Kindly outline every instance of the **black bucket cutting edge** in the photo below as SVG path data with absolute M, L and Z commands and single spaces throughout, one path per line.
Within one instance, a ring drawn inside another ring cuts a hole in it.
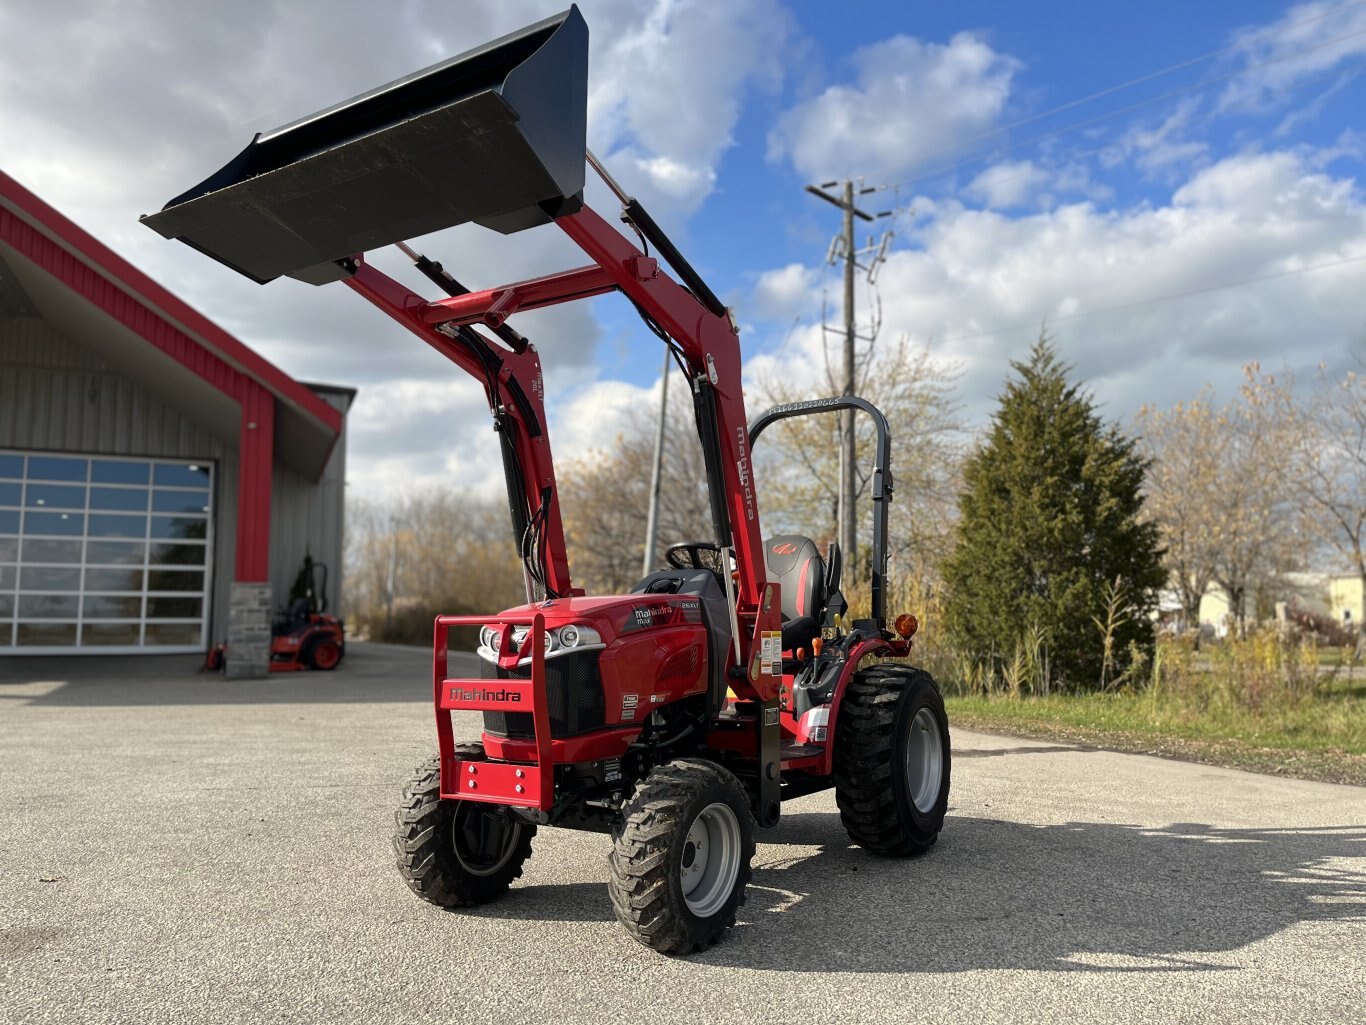
M 261 284 L 285 274 L 318 284 L 345 276 L 335 260 L 470 221 L 509 234 L 580 208 L 585 174 L 588 28 L 575 5 L 565 12 L 258 137 L 223 168 L 142 221 L 165 237 L 180 240 Z

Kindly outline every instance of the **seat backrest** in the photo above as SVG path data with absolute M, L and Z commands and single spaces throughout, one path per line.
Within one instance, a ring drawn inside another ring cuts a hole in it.
M 825 565 L 815 544 L 809 537 L 793 534 L 776 535 L 764 543 L 767 576 L 781 587 L 781 612 L 784 620 L 810 617 L 818 619 L 825 602 Z

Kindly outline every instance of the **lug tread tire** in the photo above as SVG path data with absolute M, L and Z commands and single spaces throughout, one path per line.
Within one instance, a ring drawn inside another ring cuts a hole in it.
M 537 831 L 535 826 L 523 823 L 517 847 L 509 861 L 497 872 L 487 876 L 473 875 L 463 870 L 455 856 L 451 837 L 456 801 L 441 801 L 439 758 L 433 757 L 418 767 L 404 790 L 400 805 L 395 814 L 396 829 L 393 842 L 397 868 L 410 889 L 425 901 L 446 908 L 468 907 L 487 903 L 503 896 L 513 881 L 521 876 L 523 864 L 531 855 L 531 841 Z M 456 754 L 463 759 L 484 760 L 482 745 L 456 745 Z
M 749 797 L 735 776 L 723 767 L 701 758 L 677 759 L 659 767 L 637 785 L 632 797 L 622 808 L 622 823 L 614 833 L 612 849 L 608 857 L 610 871 L 609 892 L 617 918 L 629 935 L 646 946 L 665 954 L 684 955 L 712 946 L 735 921 L 738 908 L 744 904 L 755 847 Z M 683 846 L 691 821 L 702 809 L 716 802 L 725 802 L 737 813 L 741 836 L 740 864 L 735 888 L 728 902 L 710 918 L 700 919 L 689 910 L 677 881 Z
M 947 718 L 938 686 L 928 672 L 907 666 L 879 665 L 856 672 L 843 697 L 836 725 L 834 764 L 835 792 L 841 819 L 851 839 L 870 853 L 900 858 L 924 853 L 935 844 L 947 809 L 951 760 Z M 897 748 L 897 730 L 908 730 L 917 710 L 929 706 L 942 730 L 943 774 L 939 798 L 929 815 L 918 812 L 910 799 Z

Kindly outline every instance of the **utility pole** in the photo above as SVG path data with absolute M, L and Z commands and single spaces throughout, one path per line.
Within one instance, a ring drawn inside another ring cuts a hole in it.
M 654 568 L 654 557 L 657 541 L 658 513 L 662 484 L 662 463 L 668 404 L 668 383 L 671 366 L 671 353 L 666 345 L 661 382 L 661 399 L 656 436 L 642 569 L 642 577 L 650 575 Z
M 872 243 L 863 251 L 857 250 L 854 234 L 856 217 L 868 222 L 890 216 L 891 210 L 871 215 L 855 206 L 856 182 L 847 178 L 842 183 L 834 181 L 806 186 L 806 191 L 840 208 L 842 212 L 842 232 L 832 245 L 828 259 L 831 263 L 839 256 L 843 256 L 843 396 L 853 396 L 856 384 L 856 340 L 855 269 L 865 269 L 872 282 L 878 265 L 884 259 L 891 232 L 886 233 L 879 244 Z M 859 574 L 856 498 L 857 484 L 855 410 L 841 410 L 840 449 L 840 483 L 838 491 L 837 535 L 846 566 L 855 579 Z M 869 266 L 860 265 L 857 258 L 870 252 L 874 254 Z M 876 187 L 864 187 L 857 190 L 859 196 L 877 191 Z M 842 184 L 841 194 L 837 196 L 827 191 Z
M 395 593 L 398 553 L 397 518 L 391 513 L 389 518 L 390 550 L 386 579 L 385 600 L 386 613 L 385 618 L 385 636 L 387 640 L 391 631 Z

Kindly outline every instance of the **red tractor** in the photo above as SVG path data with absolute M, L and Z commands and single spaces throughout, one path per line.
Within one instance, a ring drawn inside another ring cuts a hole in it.
M 832 788 L 850 838 L 872 853 L 895 857 L 927 852 L 943 827 L 950 782 L 950 738 L 943 700 L 931 675 L 907 663 L 916 620 L 905 614 L 889 627 L 885 606 L 887 504 L 893 494 L 887 423 L 873 405 L 851 396 L 780 406 L 747 423 L 737 329 L 730 313 L 637 201 L 628 196 L 589 152 L 587 160 L 620 202 L 626 235 L 584 203 L 588 32 L 576 7 L 552 18 L 256 139 L 228 165 L 145 221 L 260 283 L 284 274 L 317 284 L 341 281 L 477 379 L 485 390 L 504 460 L 513 527 L 525 571 L 527 602 L 504 612 L 436 619 L 433 678 L 438 754 L 409 782 L 397 815 L 397 868 L 419 897 L 449 909 L 499 898 L 521 873 L 538 828 L 556 826 L 610 834 L 609 893 L 619 921 L 634 938 L 659 951 L 683 955 L 715 942 L 734 921 L 751 874 L 756 829 L 776 824 L 784 800 Z M 621 292 L 674 357 L 691 390 L 711 498 L 712 537 L 669 547 L 666 564 L 623 595 L 589 596 L 571 582 L 550 447 L 539 354 L 508 321 L 521 311 Z M 846 623 L 839 548 L 822 555 L 810 538 L 761 534 L 751 445 L 778 419 L 848 409 L 871 415 L 879 432 L 872 490 L 871 617 Z M 588 264 L 536 279 L 471 291 L 404 241 L 467 221 L 508 233 L 552 223 L 587 255 Z M 365 262 L 364 251 L 397 243 L 446 297 L 426 299 Z M 480 678 L 450 675 L 448 633 L 456 626 L 479 628 Z M 482 731 L 458 743 L 474 716 L 482 715 Z
M 307 670 L 331 671 L 339 665 L 345 653 L 344 620 L 327 612 L 326 584 L 328 571 L 325 565 L 306 558 L 300 579 L 305 583 L 303 593 L 293 599 L 287 608 L 276 613 L 272 620 L 269 668 L 270 672 L 289 672 Z M 226 670 L 228 647 L 227 642 L 220 642 L 210 649 L 205 660 L 205 669 L 212 671 Z

